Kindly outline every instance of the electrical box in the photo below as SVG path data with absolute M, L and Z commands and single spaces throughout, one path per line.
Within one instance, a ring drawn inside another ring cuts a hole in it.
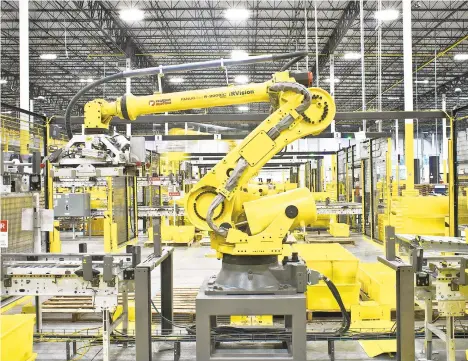
M 71 193 L 67 194 L 57 194 L 55 198 L 54 205 L 54 213 L 56 217 L 87 217 L 91 216 L 90 197 L 90 193 Z

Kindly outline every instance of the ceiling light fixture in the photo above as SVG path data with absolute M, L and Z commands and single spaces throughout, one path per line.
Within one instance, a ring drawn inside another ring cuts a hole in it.
M 384 9 L 386 10 L 376 11 L 374 14 L 375 19 L 382 21 L 392 21 L 398 19 L 399 15 L 399 11 L 395 9 Z
M 144 11 L 141 10 L 136 8 L 130 8 L 126 9 L 122 9 L 119 13 L 119 18 L 126 22 L 131 22 L 140 21 L 144 19 L 145 15 Z
M 11 111 L 2 111 L 1 114 L 10 114 L 13 112 Z
M 57 55 L 52 53 L 48 53 L 46 54 L 42 54 L 40 55 L 40 59 L 45 60 L 53 60 L 57 59 Z
M 340 79 L 338 78 L 334 78 L 334 83 L 339 83 L 340 81 Z M 326 78 L 324 81 L 327 83 L 330 83 L 331 82 L 330 78 Z
M 243 8 L 232 8 L 230 9 L 226 9 L 224 13 L 224 17 L 228 20 L 235 21 L 243 21 L 247 20 L 250 16 L 250 10 Z
M 389 100 L 399 100 L 400 98 L 401 97 L 390 96 L 386 98 Z
M 468 60 L 468 53 L 461 53 L 459 54 L 455 54 L 453 58 L 456 61 L 464 61 Z
M 91 78 L 86 78 L 88 79 L 81 78 L 79 81 L 82 83 L 92 83 L 94 80 Z
M 169 79 L 169 82 L 174 83 L 183 83 L 184 81 L 185 80 L 181 77 L 173 77 Z
M 423 79 L 425 80 L 415 80 L 415 83 L 420 84 L 428 84 L 429 82 L 429 80 L 427 79 Z
M 348 52 L 344 54 L 343 58 L 346 60 L 356 60 L 361 59 L 361 54 L 357 52 Z
M 249 109 L 249 107 L 247 106 L 239 106 L 238 109 L 240 111 L 248 111 Z
M 6 84 L 7 82 L 7 80 L 5 79 L 0 79 L 0 84 Z
M 248 83 L 249 79 L 248 80 L 248 76 L 244 75 L 239 75 L 235 77 L 234 81 L 239 84 L 244 84 Z
M 233 50 L 231 53 L 231 58 L 234 59 L 238 60 L 247 58 L 249 57 L 248 53 L 243 50 Z

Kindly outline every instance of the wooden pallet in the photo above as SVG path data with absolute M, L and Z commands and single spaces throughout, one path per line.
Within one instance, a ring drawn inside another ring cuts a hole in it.
M 350 237 L 351 238 L 345 237 L 347 238 L 336 238 L 331 236 L 327 234 L 322 234 L 320 235 L 306 235 L 305 238 L 305 243 L 322 244 L 338 243 L 339 244 L 350 244 L 354 245 L 355 244 L 355 240 L 354 239 Z
M 43 313 L 71 313 L 74 320 L 78 318 L 73 314 L 95 313 L 92 296 L 55 296 L 43 302 L 42 309 Z M 195 300 L 198 293 L 198 288 L 175 288 L 173 294 L 173 314 L 174 322 L 187 323 L 191 323 L 195 322 Z M 153 299 L 154 304 L 159 311 L 161 307 L 161 299 L 159 293 Z M 160 322 L 160 315 L 152 308 L 152 318 L 153 322 Z M 129 301 L 134 301 L 134 293 L 129 293 L 128 297 Z M 119 296 L 119 304 L 123 303 L 120 295 Z

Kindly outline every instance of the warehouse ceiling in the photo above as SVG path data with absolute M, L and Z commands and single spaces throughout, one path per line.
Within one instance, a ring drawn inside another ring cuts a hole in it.
M 34 110 L 49 115 L 61 115 L 72 96 L 85 85 L 84 79 L 95 79 L 124 70 L 127 58 L 131 58 L 133 68 L 183 63 L 230 57 L 231 50 L 243 50 L 252 55 L 300 51 L 306 48 L 306 27 L 308 30 L 309 68 L 320 81 L 319 85 L 328 90 L 330 85 L 324 81 L 330 76 L 329 56 L 333 51 L 335 59 L 335 76 L 340 81 L 334 85 L 338 111 L 351 111 L 362 110 L 361 88 L 361 60 L 344 60 L 344 53 L 360 51 L 359 1 L 272 1 L 30 1 L 30 69 L 31 91 L 35 101 Z M 442 94 L 446 94 L 448 110 L 459 102 L 468 103 L 468 62 L 455 61 L 453 57 L 458 53 L 468 53 L 468 1 L 412 1 L 412 9 L 414 85 L 414 109 L 441 109 Z M 382 9 L 399 9 L 400 15 L 397 20 L 384 22 L 382 26 L 382 110 L 403 109 L 403 39 L 400 1 L 382 1 Z M 9 81 L 1 87 L 2 102 L 19 105 L 19 30 L 18 1 L 1 1 L 1 78 Z M 163 92 L 169 92 L 222 86 L 233 83 L 236 75 L 247 75 L 250 82 L 266 82 L 284 63 L 276 62 L 227 68 L 227 73 L 221 69 L 195 71 L 176 75 L 184 79 L 183 83 L 172 83 L 170 78 L 176 74 L 166 74 L 163 80 Z M 378 5 L 378 1 L 365 1 L 365 73 L 367 110 L 377 109 L 377 25 L 374 15 Z M 125 81 L 118 81 L 92 91 L 73 112 L 79 115 L 85 101 L 98 97 L 112 99 L 125 93 Z M 148 94 L 158 90 L 157 78 L 132 79 L 132 93 L 139 95 Z M 143 21 L 127 23 L 119 19 L 119 10 L 131 7 L 139 8 L 146 14 Z M 245 21 L 231 21 L 224 17 L 225 9 L 243 7 L 250 9 L 250 18 Z M 237 106 L 205 110 L 197 109 L 191 113 L 218 113 L 241 112 Z M 249 112 L 267 112 L 268 104 L 249 104 Z M 57 54 L 56 60 L 42 60 L 39 55 L 49 53 Z M 350 126 L 354 122 L 341 122 L 337 127 Z M 299 69 L 306 69 L 306 60 L 298 64 Z M 316 34 L 319 57 L 315 58 Z M 317 35 L 315 31 L 315 4 L 317 17 Z M 455 88 L 460 88 L 462 93 L 456 93 Z

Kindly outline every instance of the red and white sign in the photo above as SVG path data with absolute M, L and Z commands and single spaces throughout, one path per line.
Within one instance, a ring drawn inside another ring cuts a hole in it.
M 0 220 L 0 246 L 1 248 L 5 248 L 8 247 L 8 221 L 6 220 Z
M 168 192 L 168 195 L 171 197 L 175 197 L 180 196 L 180 192 Z

